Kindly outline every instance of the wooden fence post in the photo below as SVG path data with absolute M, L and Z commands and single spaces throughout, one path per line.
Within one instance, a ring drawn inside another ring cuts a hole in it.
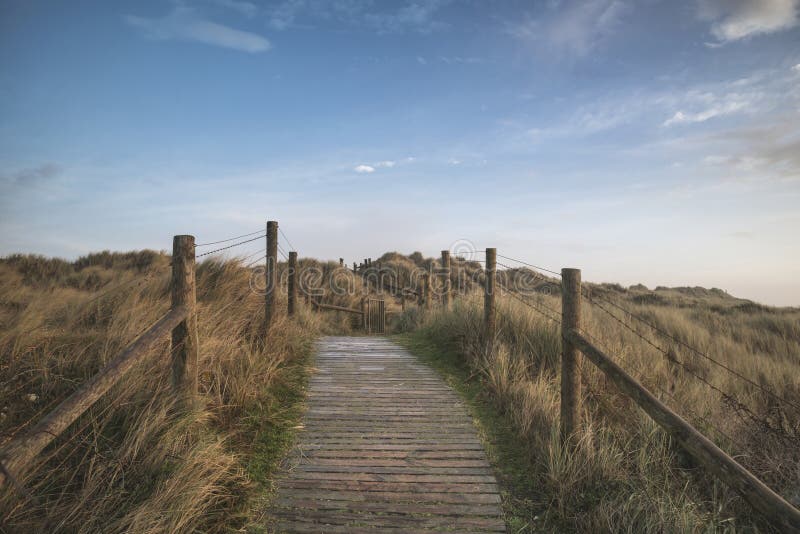
M 265 312 L 265 323 L 264 327 L 265 337 L 269 330 L 275 315 L 275 306 L 277 290 L 277 258 L 278 236 L 278 221 L 268 221 L 266 229 L 266 250 L 267 254 L 265 275 L 266 277 Z
M 562 350 L 561 373 L 561 404 L 560 409 L 562 442 L 566 443 L 574 433 L 580 421 L 581 382 L 580 365 L 580 352 L 574 344 L 563 337 L 565 333 L 571 330 L 580 330 L 581 300 L 581 273 L 580 269 L 563 268 L 561 272 L 562 282 Z
M 292 317 L 295 313 L 297 292 L 297 251 L 289 251 L 288 270 L 288 297 L 287 314 Z
M 442 306 L 446 311 L 449 307 L 450 301 L 451 279 L 450 281 L 451 265 L 450 250 L 444 250 L 441 252 L 442 272 L 441 276 L 442 280 Z
M 486 340 L 486 348 L 487 354 L 491 353 L 494 342 L 496 327 L 496 301 L 495 297 L 496 289 L 496 248 L 486 248 L 485 253 L 485 268 L 486 276 L 484 306 L 484 317 Z
M 362 297 L 361 301 L 362 321 L 362 326 L 367 334 L 369 330 L 368 311 L 368 302 L 366 297 Z
M 430 310 L 431 306 L 432 280 L 432 276 L 430 270 L 425 273 L 423 280 L 423 288 L 424 296 L 423 298 L 424 302 L 424 306 L 426 310 Z
M 197 368 L 199 344 L 197 326 L 196 300 L 195 257 L 195 237 L 190 235 L 178 235 L 173 238 L 172 270 L 171 287 L 171 307 L 185 306 L 188 311 L 187 317 L 172 330 L 171 341 L 171 353 L 172 383 L 174 392 L 185 401 L 191 401 L 197 390 L 198 372 Z

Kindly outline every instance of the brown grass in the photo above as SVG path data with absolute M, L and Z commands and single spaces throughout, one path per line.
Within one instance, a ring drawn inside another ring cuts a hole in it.
M 275 389 L 300 386 L 313 338 L 322 331 L 345 331 L 347 323 L 326 323 L 335 317 L 312 313 L 301 303 L 297 322 L 280 317 L 264 347 L 258 335 L 263 316 L 263 298 L 249 290 L 251 272 L 234 261 L 220 262 L 211 260 L 197 267 L 200 352 L 200 404 L 191 414 L 177 411 L 169 386 L 169 339 L 165 339 L 151 351 L 149 359 L 126 377 L 42 454 L 42 462 L 21 481 L 25 490 L 4 492 L 0 498 L 0 524 L 3 532 L 183 532 L 232 530 L 249 522 L 250 502 L 262 490 L 253 480 L 265 480 L 276 459 L 261 458 L 256 472 L 251 465 L 254 445 L 265 427 L 282 425 L 286 401 L 276 397 Z M 0 262 L 0 444 L 19 434 L 54 407 L 169 309 L 169 256 L 147 251 L 139 253 L 90 255 L 73 263 L 30 256 L 13 256 Z M 279 298 L 279 309 L 285 310 L 285 294 Z
M 576 451 L 563 450 L 558 439 L 560 333 L 555 323 L 508 295 L 498 300 L 498 331 L 493 355 L 487 355 L 482 337 L 482 294 L 476 290 L 464 294 L 447 313 L 436 307 L 428 314 L 413 309 L 397 322 L 400 329 L 414 330 L 417 337 L 446 351 L 455 350 L 498 410 L 511 422 L 516 436 L 534 463 L 526 493 L 513 495 L 506 502 L 513 531 L 639 532 L 770 531 L 770 527 L 733 492 L 714 480 L 641 411 L 619 393 L 587 360 L 583 365 L 584 411 Z M 584 303 L 583 328 L 632 375 L 796 506 L 800 503 L 800 413 L 741 380 L 675 342 L 668 343 L 640 324 L 635 330 L 670 351 L 685 367 L 674 363 L 597 307 Z M 591 286 L 594 294 L 620 303 L 686 344 L 691 345 L 795 404 L 800 404 L 800 309 L 774 309 L 730 297 L 721 291 L 690 288 L 648 290 L 604 284 Z M 560 296 L 534 292 L 525 299 L 560 316 Z M 728 401 L 690 374 L 699 376 L 748 407 L 750 412 Z M 509 283 L 515 272 L 501 273 L 504 283 Z

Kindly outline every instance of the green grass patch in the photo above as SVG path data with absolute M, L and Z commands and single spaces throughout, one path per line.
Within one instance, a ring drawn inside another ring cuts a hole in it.
M 474 376 L 460 353 L 449 344 L 422 331 L 393 335 L 393 340 L 399 343 L 437 371 L 451 388 L 458 392 L 468 406 L 500 486 L 505 520 L 510 532 L 550 532 L 552 528 L 546 528 L 544 518 L 548 510 L 548 504 L 534 497 L 542 492 L 536 488 L 536 478 L 530 475 L 536 470 L 533 460 L 534 450 L 515 433 L 511 419 L 499 410 L 478 377 Z
M 244 419 L 250 427 L 247 434 L 252 436 L 252 446 L 247 455 L 245 469 L 249 477 L 256 485 L 253 501 L 249 506 L 249 517 L 245 531 L 251 533 L 267 532 L 266 521 L 266 511 L 275 489 L 275 476 L 279 472 L 282 462 L 294 445 L 298 427 L 301 423 L 306 407 L 307 390 L 313 362 L 313 343 L 304 348 L 301 356 L 285 366 L 272 383 L 265 387 L 264 398 L 258 403 L 251 407 Z

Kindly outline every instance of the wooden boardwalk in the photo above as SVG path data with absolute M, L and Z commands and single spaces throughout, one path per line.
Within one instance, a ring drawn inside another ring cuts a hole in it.
M 384 532 L 405 533 L 447 531 L 463 533 L 478 532 L 505 532 L 498 488 L 473 424 L 458 396 L 429 368 L 404 349 L 383 338 L 365 337 L 328 337 L 319 341 L 316 372 L 310 382 L 309 407 L 298 443 L 287 462 L 287 471 L 278 484 L 278 491 L 271 510 L 272 529 L 276 532 L 341 533 Z

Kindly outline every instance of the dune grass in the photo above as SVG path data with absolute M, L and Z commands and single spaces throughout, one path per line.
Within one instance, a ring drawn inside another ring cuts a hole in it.
M 354 319 L 339 312 L 317 313 L 301 299 L 296 321 L 280 316 L 264 345 L 259 334 L 263 318 L 263 298 L 250 289 L 259 275 L 235 262 L 210 260 L 197 270 L 200 350 L 200 403 L 190 414 L 177 410 L 169 385 L 169 340 L 154 346 L 149 357 L 43 453 L 42 462 L 21 481 L 24 490 L 7 489 L 0 496 L 0 532 L 262 532 L 272 477 L 289 446 L 300 417 L 315 338 L 322 333 L 350 334 Z M 399 300 L 386 296 L 396 330 L 408 332 L 401 340 L 438 368 L 469 401 L 501 481 L 508 524 L 513 532 L 770 532 L 770 526 L 735 495 L 698 466 L 649 419 L 587 363 L 583 365 L 583 420 L 573 451 L 562 448 L 558 438 L 560 332 L 550 320 L 513 298 L 498 299 L 498 331 L 491 354 L 484 350 L 479 264 L 455 261 L 453 275 L 468 278 L 449 311 L 423 311 L 409 299 L 402 314 Z M 148 252 L 91 255 L 74 262 L 19 255 L 0 260 L 0 446 L 39 419 L 166 312 L 169 306 L 169 256 Z M 800 414 L 676 342 L 659 339 L 643 324 L 630 330 L 588 303 L 582 318 L 585 330 L 629 372 L 796 506 L 800 501 Z M 800 403 L 800 310 L 769 308 L 701 288 L 656 289 L 592 284 L 592 294 L 624 305 L 678 340 L 702 351 L 792 403 Z M 413 283 L 415 269 L 430 269 L 434 260 L 391 253 L 382 256 L 383 265 L 398 268 L 402 284 Z M 334 262 L 300 261 L 312 275 L 302 283 L 319 287 L 342 272 Z M 350 292 L 324 297 L 333 304 L 357 308 L 364 286 L 356 275 Z M 534 293 L 524 297 L 559 314 L 559 296 Z M 670 349 L 673 360 L 665 357 L 636 334 Z M 502 274 L 505 285 L 529 274 L 511 270 Z M 731 395 L 724 399 L 694 376 Z M 285 292 L 280 293 L 278 309 L 285 309 Z
M 493 454 L 507 492 L 505 508 L 513 532 L 562 531 L 585 532 L 716 532 L 771 531 L 771 527 L 736 495 L 700 467 L 633 403 L 619 394 L 587 360 L 583 367 L 583 419 L 574 450 L 563 449 L 558 438 L 560 333 L 555 323 L 508 295 L 498 299 L 498 330 L 492 354 L 486 351 L 482 331 L 482 296 L 476 291 L 457 299 L 449 311 L 411 309 L 396 324 L 409 332 L 399 339 L 440 367 L 466 396 L 484 407 L 475 411 L 483 428 L 493 429 L 490 441 L 504 440 L 505 454 Z M 674 342 L 666 345 L 686 367 L 676 365 L 610 316 L 586 303 L 582 319 L 585 330 L 628 371 L 791 502 L 800 505 L 800 413 Z M 662 289 L 656 292 L 597 286 L 593 291 L 634 311 L 680 340 L 699 349 L 793 403 L 800 403 L 800 311 L 750 305 L 718 293 Z M 525 298 L 559 315 L 560 297 L 533 293 Z M 749 407 L 749 412 L 725 399 L 691 375 L 696 374 Z M 635 327 L 646 338 L 664 344 L 645 327 Z M 488 443 L 488 451 L 498 450 L 497 444 Z M 647 295 L 657 295 L 657 305 Z M 512 429 L 497 433 L 497 427 Z
M 0 497 L 0 523 L 4 532 L 216 532 L 237 530 L 258 519 L 258 501 L 269 486 L 270 477 L 291 441 L 291 429 L 297 417 L 315 337 L 322 332 L 347 330 L 347 323 L 311 311 L 301 303 L 296 321 L 280 316 L 264 344 L 259 335 L 264 315 L 263 298 L 250 290 L 252 271 L 241 267 L 237 261 L 210 261 L 197 266 L 200 354 L 198 407 L 188 414 L 177 409 L 169 385 L 169 339 L 152 348 L 148 361 L 135 369 L 42 453 L 42 462 L 20 481 L 25 490 L 7 489 Z M 16 256 L 0 261 L 0 444 L 25 431 L 169 309 L 169 256 L 148 251 L 140 253 L 91 255 L 73 263 L 30 256 Z M 278 301 L 279 310 L 285 310 L 284 293 Z

